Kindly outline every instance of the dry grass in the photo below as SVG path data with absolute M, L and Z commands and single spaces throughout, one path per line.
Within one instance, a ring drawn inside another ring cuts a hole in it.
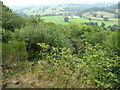
M 88 81 L 84 75 L 84 72 L 82 68 L 75 71 L 77 72 L 74 73 L 67 67 L 62 66 L 58 65 L 54 65 L 54 66 L 45 62 L 38 63 L 33 66 L 29 66 L 30 64 L 26 62 L 26 65 L 27 63 L 29 67 L 24 68 L 26 69 L 26 72 L 21 72 L 19 73 L 18 71 L 17 76 L 15 75 L 13 76 L 12 74 L 12 77 L 4 78 L 3 85 L 4 87 L 8 87 L 17 88 L 15 87 L 24 88 L 80 88 L 93 87 L 92 83 L 89 80 Z M 15 72 L 14 74 L 16 74 Z

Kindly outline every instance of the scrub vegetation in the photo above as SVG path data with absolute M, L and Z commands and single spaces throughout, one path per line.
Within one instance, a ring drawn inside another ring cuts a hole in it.
M 75 22 L 65 22 L 60 19 L 61 23 L 66 23 L 64 24 L 57 24 L 53 22 L 46 22 L 47 18 L 44 21 L 42 18 L 38 17 L 24 18 L 12 12 L 13 11 L 4 5 L 2 5 L 3 9 L 2 11 L 3 15 L 2 22 L 3 20 L 3 26 L 1 30 L 2 34 L 2 60 L 3 60 L 2 64 L 3 74 L 2 87 L 13 88 L 114 88 L 118 89 L 120 84 L 120 60 L 119 47 L 119 43 L 120 37 L 117 24 L 110 27 L 105 27 L 110 22 L 105 22 L 101 24 L 94 23 L 90 23 L 86 21 L 81 24 L 76 21 Z M 60 20 L 54 17 L 53 21 L 57 22 Z M 81 22 L 83 18 L 80 18 Z M 74 19 L 69 19 L 71 21 Z

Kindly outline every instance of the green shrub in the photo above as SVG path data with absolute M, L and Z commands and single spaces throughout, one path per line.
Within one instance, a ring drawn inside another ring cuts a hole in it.
M 24 26 L 25 26 L 26 22 L 24 18 L 21 17 L 15 13 L 13 13 L 11 9 L 10 9 L 4 5 L 2 3 L 2 28 L 6 29 L 4 30 L 9 30 L 14 31 L 14 29 L 18 29 Z
M 72 70 L 74 71 L 78 68 L 80 67 L 81 63 L 79 62 L 81 62 L 79 58 L 78 58 L 74 55 L 72 55 L 72 50 L 71 52 L 70 48 L 64 48 L 66 47 L 61 48 L 55 47 L 49 47 L 51 46 L 44 44 L 46 43 L 38 43 L 38 45 L 39 45 L 41 49 L 40 54 L 39 54 L 41 58 L 39 59 L 42 60 L 48 60 L 48 62 L 54 65 L 55 64 L 59 64 L 57 65 L 61 64 L 59 65 L 64 65 L 68 67 Z
M 70 41 L 65 34 L 64 31 L 62 31 L 63 28 L 59 26 L 55 25 L 43 24 L 39 24 L 34 27 L 35 26 L 27 26 L 19 30 L 15 30 L 15 31 L 12 36 L 12 39 L 15 40 L 25 41 L 27 45 L 26 48 L 27 46 L 27 51 L 30 51 L 29 55 L 34 57 L 33 54 L 35 55 L 35 53 L 37 53 L 36 55 L 38 54 L 37 51 L 39 51 L 39 47 L 37 45 L 38 42 L 43 43 L 45 43 L 51 46 L 60 47 L 70 47 L 72 46 Z
M 103 51 L 103 47 L 98 44 L 96 44 L 93 48 L 92 45 L 88 44 L 85 45 L 87 45 L 86 48 L 85 53 L 83 55 L 82 61 L 83 60 L 86 64 L 85 70 L 86 68 L 86 74 L 89 79 L 95 83 L 97 83 L 95 84 L 99 87 L 110 88 L 118 88 L 119 86 L 120 80 L 119 75 L 120 74 L 115 72 L 118 71 L 116 72 L 120 71 L 119 67 L 120 68 L 119 62 L 118 60 L 120 59 L 119 57 L 115 55 L 111 57 L 109 56 L 109 52 L 108 54 L 104 49 Z
M 99 31 L 99 27 L 98 29 L 91 28 L 90 31 L 85 31 L 84 34 L 82 34 L 83 41 L 86 42 L 87 42 L 93 45 L 93 46 L 97 44 L 97 43 L 102 44 L 103 40 L 106 40 L 106 38 L 108 34 L 108 32 L 100 30 Z
M 106 39 L 103 40 L 102 43 L 103 41 L 102 47 L 103 45 L 104 50 L 108 50 L 106 51 L 113 56 L 114 55 L 119 55 L 118 51 L 119 49 L 119 44 L 118 46 L 119 41 L 118 37 L 119 39 L 119 36 L 118 31 L 114 32 L 110 32 L 108 33 L 110 34 L 106 35 Z
M 11 33 L 11 31 L 7 31 L 3 29 L 2 29 L 1 33 L 2 32 L 1 36 L 2 34 L 2 41 L 3 43 L 7 43 L 11 38 L 12 31 Z
M 15 62 L 19 62 L 20 61 L 21 62 L 26 61 L 27 57 L 26 50 L 26 46 L 25 42 L 14 41 L 10 41 L 7 43 L 3 43 L 2 46 L 2 54 L 3 64 L 4 68 L 7 68 L 7 65 L 9 68 L 9 65 L 15 63 Z

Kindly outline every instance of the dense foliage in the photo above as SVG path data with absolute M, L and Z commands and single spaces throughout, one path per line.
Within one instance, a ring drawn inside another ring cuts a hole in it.
M 3 36 L 3 44 L 2 42 L 3 48 L 2 47 L 3 55 L 2 53 L 3 59 L 3 87 L 36 87 L 61 88 L 59 87 L 66 88 L 89 88 L 119 88 L 120 80 L 119 73 L 120 75 L 120 59 L 118 51 L 119 47 L 118 46 L 118 37 L 118 30 L 116 29 L 115 28 L 114 32 L 108 29 L 104 30 L 102 28 L 98 27 L 93 27 L 88 25 L 84 25 L 77 23 L 69 23 L 65 25 L 57 25 L 53 23 L 49 22 L 50 23 L 43 22 L 45 21 L 40 18 L 30 18 L 26 20 L 26 25 L 22 28 L 17 27 L 12 29 L 14 32 L 10 31 L 12 28 L 8 28 L 7 27 L 8 31 L 4 26 L 2 30 Z M 14 25 L 14 23 L 10 22 L 11 25 Z M 20 22 L 19 21 L 20 25 L 24 23 Z M 46 86 L 46 83 L 49 83 L 48 86 Z M 13 81 L 17 79 L 19 81 Z M 11 86 L 10 82 L 13 83 Z
M 1 4 L 2 6 L 2 26 L 5 30 L 9 30 L 14 31 L 14 29 L 23 27 L 25 24 L 25 20 L 21 17 L 14 13 L 12 13 L 12 10 L 5 6 L 6 5 Z M 3 2 L 0 2 L 0 4 L 1 3 Z

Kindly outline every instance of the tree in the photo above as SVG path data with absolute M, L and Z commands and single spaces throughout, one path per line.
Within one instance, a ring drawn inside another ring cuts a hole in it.
M 82 16 L 80 13 L 79 17 L 81 18 Z
M 104 21 L 103 23 L 102 21 L 101 26 L 104 30 L 106 30 L 105 25 Z
M 69 22 L 69 18 L 67 17 L 65 17 L 64 20 L 65 22 Z
M 104 27 L 105 25 L 105 23 L 103 21 L 101 24 L 101 27 Z
M 88 19 L 91 21 L 91 18 Z
M 120 18 L 120 14 L 118 14 L 118 18 Z
M 103 18 L 103 15 L 101 15 L 101 18 Z
M 96 17 L 98 15 L 95 13 L 94 12 L 93 17 Z
M 24 26 L 25 24 L 25 20 L 21 17 L 15 13 L 13 13 L 11 9 L 10 9 L 4 5 L 2 3 L 2 28 L 6 29 L 4 30 L 9 30 L 14 31 L 14 29 L 18 29 Z M 0 1 L 0 3 L 1 3 L 1 2 Z
M 95 25 L 98 26 L 98 24 L 99 23 L 95 22 Z
M 108 18 L 106 17 L 102 19 L 104 19 L 104 21 L 108 21 Z

